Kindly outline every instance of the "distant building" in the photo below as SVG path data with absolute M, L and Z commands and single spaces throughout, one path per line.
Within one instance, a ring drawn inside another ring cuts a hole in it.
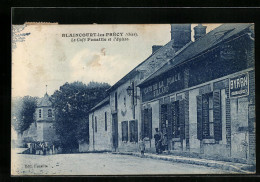
M 57 138 L 55 130 L 53 123 L 55 119 L 54 112 L 52 105 L 52 103 L 48 94 L 46 93 L 43 98 L 40 98 L 37 102 L 37 107 L 34 114 L 35 122 L 30 125 L 29 129 L 24 132 L 23 134 L 23 138 L 26 139 L 27 137 L 27 141 L 35 141 L 52 143 L 57 140 Z
M 89 132 L 93 147 L 89 150 L 99 150 L 99 148 L 108 148 L 114 151 L 138 151 L 138 139 L 145 139 L 147 152 L 155 152 L 154 138 L 155 128 L 159 128 L 165 140 L 164 150 L 173 154 L 191 154 L 218 159 L 238 160 L 249 163 L 255 164 L 255 101 L 254 34 L 254 24 L 224 24 L 206 34 L 206 26 L 199 25 L 194 28 L 195 36 L 195 42 L 191 41 L 191 24 L 186 24 L 171 25 L 171 41 L 164 46 L 153 46 L 153 54 L 127 74 L 108 90 L 110 100 L 93 109 L 89 116 Z M 107 115 L 107 120 L 112 125 L 108 133 L 104 128 L 104 121 L 105 111 Z
M 91 110 L 89 116 L 89 150 L 94 151 L 94 150 L 103 151 L 111 151 L 113 150 L 112 145 L 112 130 L 111 113 L 110 106 L 109 97 L 107 97 L 93 108 Z
M 49 142 L 51 143 L 56 140 L 57 140 L 57 135 L 56 137 L 55 129 L 53 125 L 53 123 L 55 119 L 52 103 L 48 94 L 46 93 L 43 98 L 39 99 L 37 105 L 36 111 L 35 112 L 35 116 L 37 128 L 37 141 L 45 142 Z

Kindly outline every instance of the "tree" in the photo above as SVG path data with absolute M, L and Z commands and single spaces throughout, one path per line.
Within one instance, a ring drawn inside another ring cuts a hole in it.
M 78 141 L 84 141 L 88 142 L 88 135 L 89 137 L 88 128 L 88 114 L 89 110 L 108 95 L 103 91 L 111 87 L 105 83 L 100 83 L 92 82 L 88 85 L 86 85 L 81 82 L 74 82 L 72 83 L 66 83 L 61 86 L 59 90 L 55 91 L 51 98 L 55 111 L 55 122 L 54 124 L 56 129 L 56 133 L 58 134 L 62 147 L 65 151 L 68 150 L 73 149 L 78 147 Z
M 34 113 L 37 106 L 37 97 L 25 96 L 22 98 L 14 98 L 12 102 L 12 125 L 19 135 L 22 135 L 24 131 L 28 129 L 32 122 L 33 124 L 34 120 Z

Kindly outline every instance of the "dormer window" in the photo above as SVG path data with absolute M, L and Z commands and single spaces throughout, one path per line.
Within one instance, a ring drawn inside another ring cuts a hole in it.
M 41 118 L 41 109 L 39 109 L 39 118 Z
M 48 111 L 48 117 L 52 117 L 52 110 L 50 108 Z

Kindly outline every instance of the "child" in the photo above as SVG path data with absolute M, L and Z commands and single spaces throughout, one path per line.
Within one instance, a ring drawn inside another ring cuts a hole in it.
M 141 139 L 140 138 L 139 144 L 139 148 L 141 152 L 141 157 L 144 157 L 145 148 L 145 144 L 143 140 Z

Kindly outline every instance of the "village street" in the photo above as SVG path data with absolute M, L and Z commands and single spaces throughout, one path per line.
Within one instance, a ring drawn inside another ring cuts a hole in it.
M 47 156 L 40 155 L 18 154 L 16 153 L 22 150 L 20 149 L 12 149 L 12 163 L 14 171 L 12 171 L 12 175 L 81 175 L 129 175 L 138 174 L 136 175 L 145 174 L 206 174 L 229 173 L 228 171 L 202 166 L 165 161 L 146 158 L 142 158 L 133 156 L 125 155 L 120 155 L 108 153 L 90 153 L 68 154 L 46 155 Z

